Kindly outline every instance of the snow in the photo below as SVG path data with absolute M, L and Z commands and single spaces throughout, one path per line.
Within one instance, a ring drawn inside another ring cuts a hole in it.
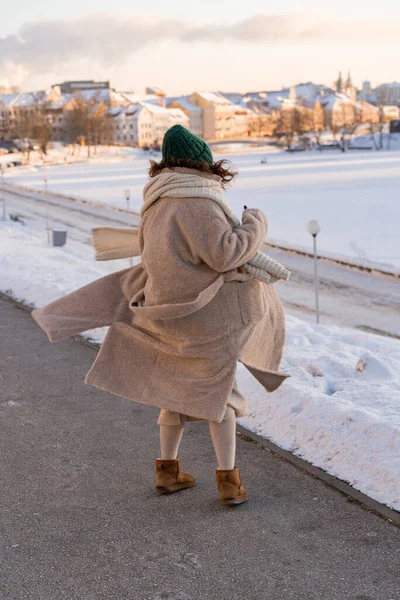
M 147 110 L 153 114 L 163 114 L 168 115 L 168 109 L 163 106 L 156 104 L 155 104 L 148 102 L 142 102 L 141 105 L 144 106 Z
M 221 94 L 217 92 L 197 92 L 197 94 L 207 101 L 213 104 L 218 105 L 231 105 L 232 103 L 226 98 Z
M 2 104 L 7 107 L 8 106 L 10 106 L 14 100 L 19 94 L 17 93 L 8 93 L 4 94 L 0 94 L 0 104 Z
M 175 101 L 179 103 L 183 108 L 189 112 L 196 113 L 201 113 L 202 109 L 199 107 L 191 103 L 188 96 L 179 96 L 181 97 L 176 97 L 169 99 L 167 99 L 167 103 L 168 105 Z
M 245 390 L 250 402 L 250 415 L 240 420 L 244 426 L 348 483 L 369 496 L 398 510 L 400 505 L 400 342 L 334 326 L 318 326 L 307 324 L 293 317 L 287 317 L 287 337 L 282 370 L 291 374 L 291 378 L 273 394 L 268 394 L 242 365 L 238 373 L 239 386 Z
M 338 150 L 316 152 L 282 153 L 268 154 L 268 164 L 260 164 L 269 147 L 234 154 L 215 153 L 218 159 L 226 157 L 239 169 L 239 176 L 227 193 L 227 198 L 234 210 L 240 215 L 244 204 L 263 209 L 270 222 L 268 240 L 284 245 L 310 250 L 312 243 L 305 226 L 310 219 L 318 219 L 323 229 L 318 238 L 318 249 L 321 254 L 346 257 L 364 264 L 374 264 L 386 269 L 400 270 L 400 205 L 398 201 L 398 191 L 400 184 L 400 153 L 397 149 L 400 140 L 392 139 L 392 149 L 379 151 L 353 150 L 343 154 Z M 148 157 L 143 152 L 131 149 L 123 156 L 116 156 L 109 161 L 100 157 L 88 163 L 65 165 L 44 168 L 21 167 L 5 172 L 6 179 L 32 188 L 43 189 L 43 175 L 48 177 L 49 190 L 56 192 L 122 207 L 124 203 L 123 189 L 131 188 L 131 207 L 135 212 L 140 210 L 142 199 L 142 188 L 146 180 Z M 11 155 L 0 158 L 8 162 Z
M 369 496 L 398 510 L 400 503 L 400 342 L 359 331 L 324 325 L 316 326 L 292 317 L 287 317 L 287 338 L 282 369 L 292 375 L 276 393 L 267 394 L 243 367 L 239 367 L 238 375 L 239 385 L 250 399 L 250 415 L 240 421 L 243 425 L 349 483 Z M 43 222 L 27 220 L 25 226 L 7 221 L 0 223 L 0 289 L 36 306 L 41 306 L 103 275 L 128 266 L 128 260 L 95 263 L 86 231 L 70 230 L 68 244 L 62 248 L 54 248 L 47 245 Z M 105 329 L 88 332 L 87 337 L 100 342 L 104 339 Z
M 171 126 L 176 123 L 185 123 L 189 126 L 189 120 L 188 116 L 184 113 L 182 109 L 178 108 L 167 108 L 168 112 Z

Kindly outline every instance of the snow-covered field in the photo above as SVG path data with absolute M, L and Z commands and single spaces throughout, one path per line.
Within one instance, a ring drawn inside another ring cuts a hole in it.
M 226 156 L 239 169 L 240 175 L 226 196 L 234 209 L 240 216 L 244 204 L 262 208 L 270 221 L 269 240 L 310 249 L 311 237 L 306 231 L 306 224 L 311 219 L 318 219 L 323 227 L 319 239 L 319 250 L 323 253 L 345 256 L 363 263 L 373 262 L 396 270 L 400 269 L 400 205 L 398 198 L 400 187 L 400 159 L 399 140 L 392 140 L 392 150 L 370 151 L 350 151 L 344 154 L 336 150 L 296 153 L 268 153 L 266 165 L 260 162 L 265 153 L 262 149 L 236 154 L 215 154 L 218 159 Z M 129 187 L 131 194 L 130 210 L 140 211 L 142 188 L 145 182 L 148 159 L 142 152 L 126 149 L 123 155 L 112 155 L 115 150 L 86 162 L 45 166 L 18 167 L 6 171 L 4 179 L 34 188 L 44 189 L 43 176 L 48 177 L 48 190 L 56 192 L 126 208 L 124 190 Z
M 244 425 L 312 463 L 341 478 L 378 501 L 400 510 L 400 342 L 354 330 L 339 328 L 335 326 L 314 326 L 292 317 L 287 318 L 287 341 L 282 369 L 291 374 L 291 378 L 275 393 L 267 394 L 244 368 L 239 369 L 239 385 L 250 399 L 251 415 L 241 421 Z M 113 270 L 125 268 L 129 265 L 127 260 L 105 263 L 94 263 L 92 248 L 83 241 L 71 238 L 64 248 L 47 247 L 43 229 L 36 228 L 28 221 L 26 226 L 8 221 L 0 224 L 0 290 L 10 292 L 17 298 L 37 306 L 41 306 Z M 101 341 L 105 332 L 100 329 L 87 334 L 94 340 Z

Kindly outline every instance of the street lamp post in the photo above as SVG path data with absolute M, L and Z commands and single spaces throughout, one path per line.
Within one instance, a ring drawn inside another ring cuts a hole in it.
M 47 238 L 48 244 L 49 246 L 51 242 L 50 237 L 50 231 L 49 214 L 49 210 L 47 194 L 48 188 L 48 178 L 49 177 L 45 176 L 43 177 L 44 185 L 45 196 L 46 208 L 46 222 Z
M 125 197 L 127 205 L 127 211 L 130 212 L 130 189 L 125 189 L 124 192 Z
M 316 323 L 319 324 L 320 322 L 319 297 L 319 290 L 318 271 L 317 248 L 317 235 L 322 230 L 317 220 L 311 220 L 307 226 L 307 231 L 313 236 L 314 256 L 314 267 L 315 289 L 316 311 Z
M 5 221 L 6 219 L 6 205 L 4 187 L 4 170 L 3 172 L 4 167 L 3 164 L 0 164 L 1 182 L 2 202 L 2 220 Z
M 127 205 L 127 211 L 130 212 L 130 189 L 128 188 L 127 187 L 124 191 L 124 193 Z M 133 262 L 131 257 L 129 260 L 130 266 L 133 266 Z

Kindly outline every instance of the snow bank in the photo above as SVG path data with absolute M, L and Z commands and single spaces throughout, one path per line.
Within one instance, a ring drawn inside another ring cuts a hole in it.
M 311 325 L 289 316 L 287 322 L 287 340 L 282 368 L 292 376 L 276 393 L 267 394 L 241 365 L 238 374 L 239 384 L 250 400 L 250 416 L 240 420 L 243 425 L 351 484 L 371 497 L 396 509 L 400 510 L 400 343 L 397 341 L 335 326 Z M 128 266 L 128 260 L 97 264 L 93 259 L 93 250 L 87 243 L 70 239 L 66 247 L 54 248 L 46 245 L 45 232 L 15 223 L 0 223 L 0 290 L 10 292 L 17 298 L 37 306 L 41 306 L 105 274 Z M 99 342 L 104 338 L 105 330 L 94 330 L 86 335 Z
M 250 400 L 251 411 L 248 417 L 241 419 L 241 424 L 330 473 L 340 478 L 371 497 L 396 509 L 400 510 L 400 342 L 386 338 L 333 326 L 310 325 L 293 317 L 287 317 L 287 338 L 282 369 L 292 376 L 276 393 L 268 394 L 241 365 L 238 375 L 239 384 L 246 392 Z

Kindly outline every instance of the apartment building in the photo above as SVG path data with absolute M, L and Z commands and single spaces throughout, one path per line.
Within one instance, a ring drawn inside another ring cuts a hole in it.
M 161 145 L 164 135 L 168 128 L 175 124 L 180 124 L 186 127 L 189 125 L 189 118 L 179 109 L 166 109 L 156 104 L 146 103 L 142 103 L 134 105 L 111 107 L 107 112 L 107 119 L 109 123 L 107 139 L 111 143 L 133 145 L 141 147 Z
M 0 139 L 5 139 L 9 137 L 10 129 L 10 125 L 12 110 L 11 106 L 12 102 L 18 95 L 18 93 L 9 93 L 5 94 L 0 94 Z
M 236 106 L 221 94 L 214 92 L 194 92 L 189 99 L 190 103 L 195 105 L 203 110 L 203 136 L 205 140 L 217 140 L 234 138 L 236 134 L 235 127 L 235 116 Z
M 203 138 L 204 134 L 203 117 L 203 110 L 201 107 L 191 103 L 188 96 L 183 96 L 167 100 L 167 104 L 168 108 L 176 108 L 182 110 L 187 116 L 189 120 L 188 127 L 192 133 L 202 138 Z
M 119 106 L 111 107 L 106 114 L 109 125 L 107 128 L 107 139 L 109 143 L 114 143 L 126 145 L 137 145 L 141 147 L 150 146 L 154 144 L 153 131 L 153 120 L 151 112 L 143 105 L 130 105 L 125 107 Z
M 400 83 L 396 82 L 384 84 L 378 86 L 374 91 L 377 101 L 378 105 L 393 105 L 400 106 Z

